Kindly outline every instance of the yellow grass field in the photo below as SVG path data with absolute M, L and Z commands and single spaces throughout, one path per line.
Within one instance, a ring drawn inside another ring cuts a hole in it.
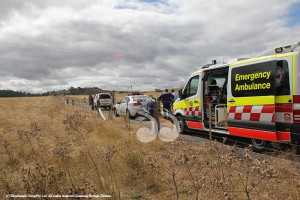
M 270 159 L 266 160 L 253 158 L 251 150 L 238 151 L 236 147 L 231 147 L 221 144 L 213 143 L 213 149 L 193 143 L 178 141 L 167 143 L 157 139 L 149 143 L 140 142 L 135 134 L 141 125 L 135 124 L 128 127 L 123 117 L 102 121 L 95 111 L 63 104 L 63 97 L 36 97 L 34 98 L 6 98 L 0 99 L 0 198 L 4 199 L 6 194 L 109 194 L 114 199 L 275 199 L 300 199 L 300 171 L 294 163 L 280 159 Z

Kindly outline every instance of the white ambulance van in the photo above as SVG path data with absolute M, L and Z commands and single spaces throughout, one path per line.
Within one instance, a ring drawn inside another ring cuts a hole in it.
M 250 138 L 254 149 L 257 151 L 263 150 L 269 142 L 281 142 L 295 144 L 300 144 L 300 64 L 299 43 L 297 43 L 276 48 L 265 53 L 260 56 L 250 59 L 237 59 L 226 64 L 213 64 L 204 66 L 200 70 L 193 73 L 183 89 L 179 91 L 180 99 L 175 102 L 173 106 L 174 114 L 178 119 L 180 126 L 180 131 L 183 132 L 188 129 L 203 131 L 208 131 L 211 126 L 212 132 Z

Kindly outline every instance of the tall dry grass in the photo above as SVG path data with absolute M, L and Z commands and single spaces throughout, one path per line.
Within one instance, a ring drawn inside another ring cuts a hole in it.
M 177 141 L 170 143 L 164 143 L 159 140 L 149 143 L 141 143 L 136 138 L 135 132 L 141 125 L 135 124 L 128 128 L 123 117 L 112 120 L 102 121 L 95 112 L 63 104 L 63 100 L 57 97 L 36 97 L 38 98 L 0 99 L 0 192 L 3 199 L 8 193 L 17 194 L 109 194 L 115 199 L 300 199 L 299 189 L 300 185 L 300 171 L 294 163 L 278 159 L 270 159 L 266 160 L 254 158 L 250 150 L 240 151 L 234 147 L 229 147 L 215 143 L 212 149 L 183 142 Z

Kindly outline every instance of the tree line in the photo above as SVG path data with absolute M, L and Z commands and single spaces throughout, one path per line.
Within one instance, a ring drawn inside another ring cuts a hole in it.
M 0 98 L 9 97 L 26 97 L 43 96 L 47 96 L 66 95 L 86 95 L 99 93 L 104 92 L 110 92 L 107 90 L 102 90 L 101 88 L 95 87 L 87 87 L 83 88 L 79 87 L 75 88 L 76 87 L 70 87 L 69 89 L 65 90 L 53 91 L 49 91 L 44 93 L 34 94 L 26 92 L 9 90 L 0 90 Z

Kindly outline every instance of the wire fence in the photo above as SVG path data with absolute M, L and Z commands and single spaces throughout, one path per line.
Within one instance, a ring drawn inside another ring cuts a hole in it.
M 97 114 L 104 120 L 106 120 L 107 119 L 103 111 L 99 100 L 96 105 L 85 102 L 78 101 L 71 99 L 65 98 L 64 101 L 65 104 L 71 105 L 75 107 L 80 108 L 91 110 L 93 110 L 97 111 Z M 111 103 L 110 108 L 108 111 L 108 118 L 113 119 L 114 115 L 113 109 L 113 105 Z
M 71 105 L 75 107 L 79 107 L 88 109 L 92 109 L 91 107 L 88 103 L 84 102 L 76 101 L 72 99 L 64 99 L 64 103 L 67 104 Z

